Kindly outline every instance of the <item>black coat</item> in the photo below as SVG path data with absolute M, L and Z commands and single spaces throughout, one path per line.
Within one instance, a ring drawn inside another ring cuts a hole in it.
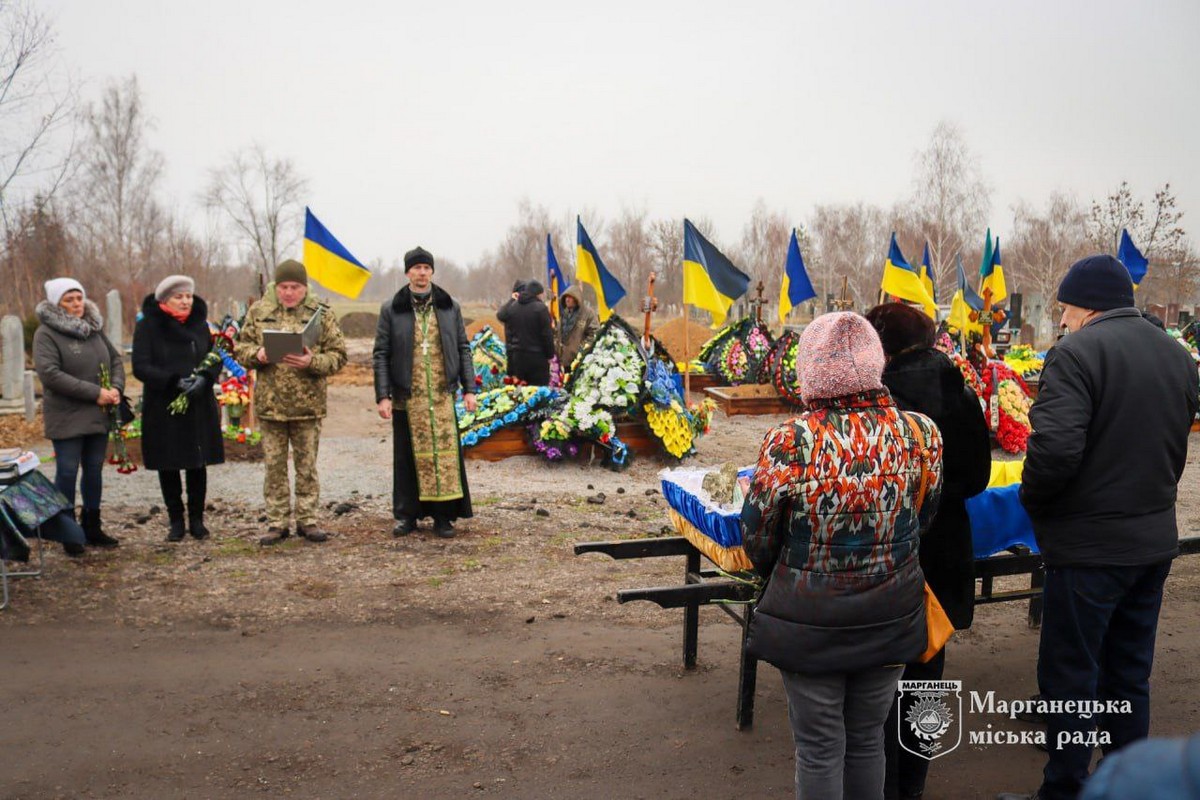
M 376 401 L 386 398 L 406 399 L 411 395 L 415 319 L 411 289 L 406 286 L 381 306 L 372 358 Z M 432 285 L 434 312 L 438 325 L 447 380 L 446 391 L 453 393 L 461 387 L 464 393 L 476 393 L 473 364 L 468 340 L 459 304 L 443 289 Z
M 1149 565 L 1169 559 L 1178 553 L 1176 514 L 1177 485 L 1186 465 L 1189 428 L 1200 404 L 1197 366 L 1185 350 L 1131 307 L 1105 312 L 1083 328 L 1063 338 L 1047 355 L 1030 418 L 1033 431 L 1029 439 L 1020 496 L 1031 518 L 1040 549 L 1048 566 L 1100 567 Z
M 555 355 L 554 338 L 550 313 L 546 305 L 534 295 L 530 295 L 523 292 L 518 300 L 509 300 L 497 313 L 497 319 L 504 324 L 506 350 L 510 352 L 521 352 L 533 354 L 548 361 Z
M 931 347 L 895 355 L 885 366 L 883 381 L 900 408 L 925 414 L 936 423 L 943 436 L 943 483 L 941 501 L 935 518 L 919 544 L 919 560 L 926 578 L 957 630 L 970 627 L 973 617 L 974 585 L 972 533 L 964 501 L 983 491 L 989 482 L 991 463 L 990 435 L 978 397 L 964 382 L 961 372 L 947 356 Z
M 142 451 L 145 468 L 153 470 L 183 470 L 224 463 L 224 452 L 218 405 L 211 389 L 216 383 L 222 367 L 218 365 L 203 371 L 209 382 L 210 390 L 191 400 L 187 412 L 177 415 L 170 413 L 168 406 L 179 394 L 177 386 L 180 379 L 189 376 L 211 349 L 211 338 L 207 322 L 207 307 L 202 298 L 196 296 L 188 320 L 182 324 L 164 312 L 153 295 L 147 295 L 142 306 L 143 317 L 136 326 L 133 339 L 132 364 L 133 373 L 143 384 L 142 409 Z

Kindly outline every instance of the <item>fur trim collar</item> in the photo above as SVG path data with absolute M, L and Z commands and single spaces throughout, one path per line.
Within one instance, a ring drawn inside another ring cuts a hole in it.
M 163 311 L 154 295 L 150 294 L 144 298 L 142 306 L 143 319 L 153 320 L 157 322 L 168 331 L 175 330 L 172 326 L 165 323 L 178 321 Z M 201 297 L 194 295 L 192 308 L 186 321 L 181 327 L 194 327 L 198 321 L 207 324 L 207 307 L 205 302 Z
M 84 314 L 82 318 L 70 316 L 60 306 L 50 304 L 48 300 L 43 300 L 36 306 L 35 313 L 41 323 L 58 332 L 76 339 L 85 339 L 102 330 L 103 324 L 103 318 L 94 302 L 88 300 L 84 300 Z
M 394 297 L 392 304 L 393 310 L 398 313 L 413 313 L 412 292 L 409 286 L 404 286 Z M 435 309 L 442 310 L 450 310 L 453 306 L 453 300 L 449 294 L 435 284 L 431 284 L 432 298 Z

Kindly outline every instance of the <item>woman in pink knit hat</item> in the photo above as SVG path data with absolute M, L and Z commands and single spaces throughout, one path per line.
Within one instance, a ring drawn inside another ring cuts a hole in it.
M 802 334 L 797 359 L 800 390 L 807 410 L 766 435 L 743 509 L 743 545 L 757 572 L 768 581 L 752 619 L 747 646 L 751 653 L 781 669 L 796 749 L 796 792 L 806 800 L 879 800 L 884 790 L 883 728 L 905 663 L 916 660 L 927 647 L 922 574 L 918 559 L 918 537 L 935 514 L 941 486 L 941 437 L 935 425 L 924 415 L 899 411 L 881 380 L 885 359 L 878 334 L 864 317 L 843 311 L 818 317 Z

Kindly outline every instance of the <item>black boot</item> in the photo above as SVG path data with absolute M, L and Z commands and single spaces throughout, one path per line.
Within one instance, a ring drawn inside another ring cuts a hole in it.
M 204 523 L 203 514 L 203 509 L 198 513 L 190 514 L 188 522 L 190 533 L 195 539 L 200 540 L 207 538 L 210 534 Z
M 82 528 L 83 526 L 87 544 L 94 547 L 112 548 L 120 544 L 119 540 L 102 533 L 100 509 L 82 509 Z
M 169 533 L 166 539 L 169 542 L 177 542 L 182 541 L 185 535 L 185 530 L 182 509 L 168 509 L 169 525 Z
M 81 556 L 85 553 L 86 549 L 84 544 L 76 542 L 63 542 L 62 546 L 65 554 L 72 558 Z

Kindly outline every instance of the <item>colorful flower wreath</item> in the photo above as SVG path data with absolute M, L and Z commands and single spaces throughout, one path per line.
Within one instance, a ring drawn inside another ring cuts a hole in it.
M 533 412 L 549 405 L 558 397 L 558 392 L 548 387 L 516 386 L 504 386 L 476 394 L 476 408 L 474 412 L 466 411 L 461 398 L 455 402 L 461 444 L 464 448 L 474 446 L 501 428 L 528 423 Z
M 989 425 L 993 428 L 997 442 L 1008 453 L 1020 453 L 1025 451 L 1031 430 L 1028 413 L 1031 405 L 1028 389 L 1022 378 L 1002 361 L 989 361 L 981 376 L 984 392 L 983 396 L 987 403 Z
M 473 336 L 469 344 L 474 368 L 476 387 L 484 392 L 503 385 L 507 367 L 506 346 L 489 326 L 485 326 Z

